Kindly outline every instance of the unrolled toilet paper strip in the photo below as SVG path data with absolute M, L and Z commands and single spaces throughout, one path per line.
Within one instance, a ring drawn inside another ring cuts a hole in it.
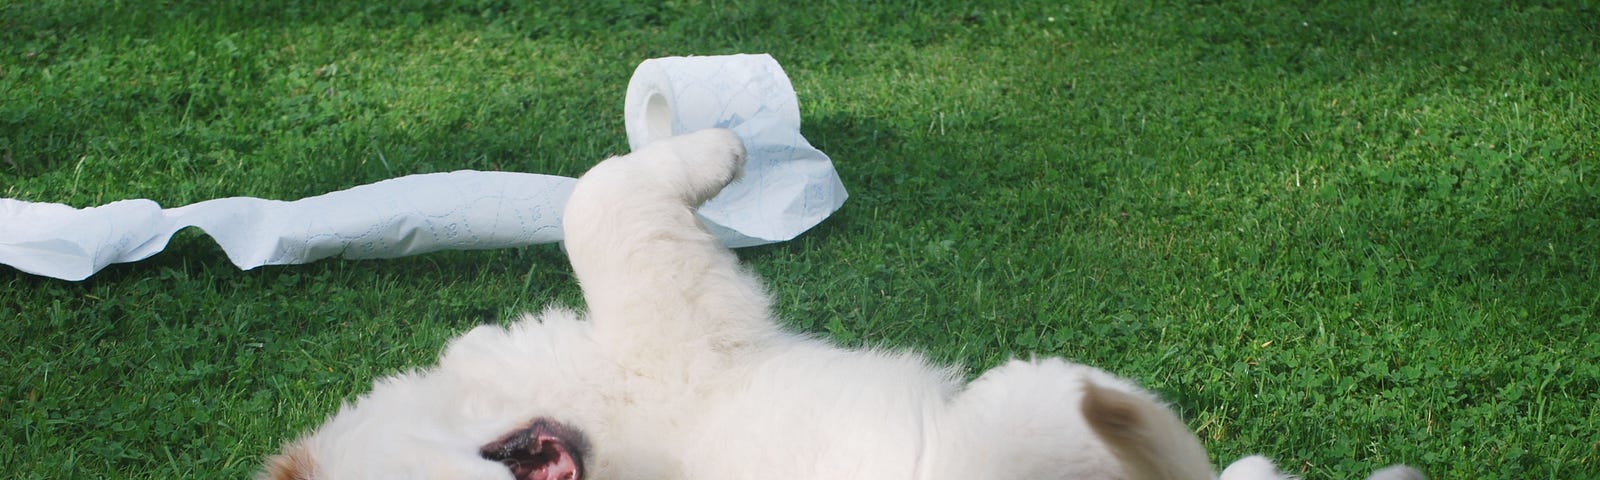
M 576 180 L 568 177 L 502 172 L 459 171 L 448 173 L 411 175 L 294 201 L 280 201 L 246 197 L 223 198 L 167 209 L 147 199 L 118 201 L 97 207 L 78 209 L 59 204 L 0 199 L 0 261 L 25 272 L 69 280 L 82 280 L 110 264 L 142 260 L 163 250 L 174 232 L 193 225 L 213 238 L 238 268 L 304 263 L 341 254 L 348 258 L 389 258 L 447 249 L 482 249 L 552 242 L 560 240 L 560 208 Z
M 505 172 L 460 171 L 447 173 L 411 175 L 294 201 L 236 197 L 212 200 L 166 209 L 148 199 L 125 200 L 83 209 L 60 204 L 0 199 L 0 262 L 28 273 L 80 281 L 110 264 L 142 260 L 164 249 L 174 232 L 193 225 L 214 239 L 238 268 L 303 263 L 338 255 L 348 258 L 389 258 L 441 250 L 502 248 L 560 241 L 560 212 L 576 179 L 556 176 Z M 641 64 L 630 82 L 625 112 L 630 144 L 636 148 L 658 138 L 713 127 L 730 128 L 743 138 L 749 155 L 742 177 L 702 207 L 700 215 L 710 229 L 729 246 L 742 247 L 788 240 L 817 224 L 840 207 L 847 196 L 829 159 L 800 136 L 796 97 L 786 75 L 769 55 L 654 59 Z

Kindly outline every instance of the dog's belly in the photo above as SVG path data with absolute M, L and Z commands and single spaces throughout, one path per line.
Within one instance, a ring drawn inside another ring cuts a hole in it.
M 685 479 L 921 479 L 929 444 L 939 428 L 939 415 L 953 384 L 946 372 L 930 369 L 919 357 L 840 350 L 823 345 L 804 344 L 773 356 L 733 375 L 726 389 L 710 399 L 685 464 Z

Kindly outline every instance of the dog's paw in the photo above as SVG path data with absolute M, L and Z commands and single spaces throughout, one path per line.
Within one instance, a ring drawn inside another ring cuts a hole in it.
M 737 177 L 745 158 L 745 149 L 738 135 L 726 129 L 708 129 L 656 141 L 627 155 L 607 159 L 592 168 L 581 177 L 569 202 L 568 209 L 582 208 L 590 202 L 608 202 L 636 200 L 656 201 L 663 195 L 677 199 L 695 207 L 709 199 Z
M 1272 461 L 1263 456 L 1253 455 L 1235 461 L 1223 470 L 1219 476 L 1219 480 L 1273 480 L 1294 478 L 1280 472 Z
M 1426 480 L 1427 477 L 1421 472 L 1415 469 L 1405 465 L 1393 465 L 1373 472 L 1366 480 Z
M 669 165 L 657 165 L 677 171 L 663 173 L 681 181 L 680 190 L 691 203 L 698 204 L 708 200 L 736 178 L 741 170 L 746 156 L 746 151 L 741 139 L 729 129 L 706 129 L 660 141 L 661 146 L 671 149 L 671 159 L 661 159 Z

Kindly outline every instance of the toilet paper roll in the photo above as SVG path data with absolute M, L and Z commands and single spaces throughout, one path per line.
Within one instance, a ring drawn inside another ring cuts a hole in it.
M 700 215 L 728 246 L 740 247 L 788 240 L 816 225 L 841 206 L 848 196 L 828 156 L 808 143 L 800 132 L 801 123 L 797 96 L 787 75 L 769 54 L 661 58 L 648 60 L 638 66 L 627 89 L 624 117 L 630 145 L 635 150 L 653 141 L 706 128 L 730 128 L 743 139 L 749 156 L 742 177 L 700 208 Z
M 576 179 L 556 176 L 507 172 L 458 171 L 446 173 L 411 175 L 294 201 L 238 197 L 210 200 L 170 209 L 146 199 L 125 200 L 90 208 L 0 198 L 0 262 L 32 274 L 81 281 L 110 264 L 142 260 L 163 250 L 176 231 L 193 226 L 214 238 L 237 268 L 304 263 L 333 256 L 349 258 L 389 258 L 441 250 L 501 248 L 560 241 L 562 207 Z M 663 137 L 711 127 L 730 128 L 743 138 L 749 155 L 743 175 L 699 211 L 709 228 L 729 246 L 740 247 L 788 240 L 817 224 L 842 205 L 846 194 L 827 156 L 814 148 L 800 135 L 797 101 L 786 75 L 769 55 L 651 59 L 640 65 L 629 85 L 624 114 L 630 143 L 634 148 Z

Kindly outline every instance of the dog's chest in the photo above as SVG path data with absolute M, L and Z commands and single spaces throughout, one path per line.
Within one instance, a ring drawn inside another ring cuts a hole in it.
M 685 444 L 683 478 L 690 479 L 916 479 L 928 444 L 937 428 L 947 386 L 942 378 L 914 359 L 831 350 L 816 352 L 801 351 L 779 356 L 751 369 L 738 388 L 709 398 L 691 441 Z

